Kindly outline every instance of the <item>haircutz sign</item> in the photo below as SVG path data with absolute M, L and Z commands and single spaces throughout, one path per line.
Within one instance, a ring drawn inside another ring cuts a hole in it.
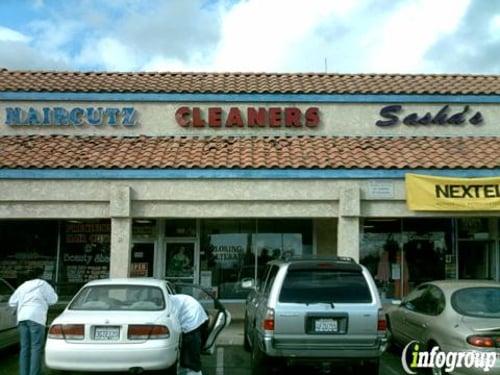
M 295 128 L 316 128 L 320 123 L 320 110 L 316 107 L 309 107 L 304 110 L 296 107 L 274 107 L 264 108 L 248 107 L 244 108 L 236 107 L 231 107 L 226 110 L 221 107 L 208 107 L 206 110 L 199 107 L 190 107 L 184 106 L 177 109 L 175 113 L 175 118 L 178 125 L 185 128 L 242 128 L 246 127 L 251 128 L 278 128 L 282 127 Z

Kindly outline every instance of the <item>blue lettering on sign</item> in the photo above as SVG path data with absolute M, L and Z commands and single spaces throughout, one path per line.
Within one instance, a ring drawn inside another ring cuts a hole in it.
M 91 107 L 86 108 L 76 107 L 69 110 L 62 107 L 45 107 L 38 109 L 31 107 L 26 109 L 19 107 L 6 107 L 5 125 L 10 126 L 70 126 L 74 127 L 93 126 L 109 126 L 116 127 L 120 126 L 127 127 L 132 127 L 137 126 L 136 115 L 136 110 L 132 107 L 113 108 Z

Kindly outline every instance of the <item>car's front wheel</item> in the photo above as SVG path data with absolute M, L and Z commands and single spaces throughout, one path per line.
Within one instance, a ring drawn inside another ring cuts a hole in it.
M 429 369 L 428 374 L 431 375 L 442 375 L 445 373 L 442 367 L 433 367 Z M 439 345 L 435 342 L 431 341 L 430 343 L 429 341 L 428 348 L 429 352 L 431 351 L 433 347 L 437 347 L 437 350 L 436 354 L 441 351 L 441 349 Z

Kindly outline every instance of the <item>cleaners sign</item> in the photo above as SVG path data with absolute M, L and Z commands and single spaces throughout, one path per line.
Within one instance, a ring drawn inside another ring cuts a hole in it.
M 488 178 L 450 178 L 410 174 L 406 174 L 406 193 L 408 209 L 416 211 L 500 211 L 500 177 Z

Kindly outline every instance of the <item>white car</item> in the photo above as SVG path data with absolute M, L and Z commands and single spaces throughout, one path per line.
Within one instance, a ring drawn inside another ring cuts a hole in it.
M 8 305 L 8 301 L 10 297 L 14 292 L 14 288 L 4 279 L 0 278 L 0 349 L 16 343 L 19 341 L 19 335 L 16 328 L 17 325 L 16 322 L 15 310 Z
M 173 313 L 169 297 L 173 292 L 167 281 L 148 278 L 131 278 L 129 279 L 116 279 L 98 280 L 87 283 L 76 295 L 61 314 L 53 321 L 49 329 L 45 350 L 45 361 L 48 368 L 53 370 L 82 371 L 121 371 L 166 370 L 165 374 L 176 374 L 179 351 L 180 328 L 177 316 Z M 196 296 L 203 298 L 204 305 L 212 303 L 214 308 L 206 308 L 210 318 L 204 348 L 206 352 L 213 348 L 217 335 L 230 323 L 230 316 L 218 300 L 198 286 L 190 286 L 197 289 Z

